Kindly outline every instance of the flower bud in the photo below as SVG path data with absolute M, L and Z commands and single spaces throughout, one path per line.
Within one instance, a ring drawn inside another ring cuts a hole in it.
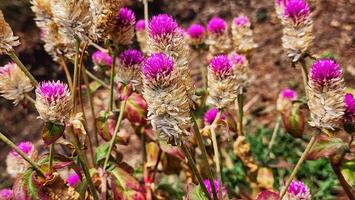
M 235 17 L 233 20 L 231 28 L 232 30 L 232 35 L 233 47 L 236 52 L 244 53 L 248 53 L 251 50 L 257 47 L 257 46 L 254 42 L 253 37 L 253 33 L 250 27 L 252 25 L 251 24 L 248 17 L 241 15 L 243 16 Z
M 209 50 L 212 55 L 224 54 L 229 52 L 231 48 L 231 42 L 229 38 L 227 26 L 227 23 L 221 18 L 217 17 L 213 17 L 208 23 L 207 27 L 208 33 L 208 39 L 206 42 L 209 46 Z
M 13 100 L 15 105 L 17 105 L 24 98 L 25 94 L 33 90 L 33 88 L 32 84 L 30 80 L 15 63 L 9 63 L 4 66 L 0 68 L 0 95 L 9 100 Z
M 345 113 L 343 119 L 344 117 L 344 128 L 348 133 L 352 133 L 355 132 L 355 99 L 351 93 L 347 93 L 345 96 L 344 100 L 345 106 Z
M 116 17 L 116 26 L 114 30 L 112 31 L 111 36 L 112 40 L 117 44 L 122 45 L 128 45 L 132 43 L 132 40 L 134 36 L 134 26 L 136 22 L 134 21 L 136 20 L 135 15 L 132 10 L 129 9 L 125 7 L 120 9 L 117 16 Z
M 201 45 L 204 41 L 206 34 L 205 28 L 202 25 L 198 24 L 193 24 L 188 28 L 187 32 L 190 46 L 191 45 L 196 46 Z
M 312 120 L 309 125 L 320 128 L 325 128 L 333 130 L 340 127 L 343 121 L 343 117 L 345 109 L 344 106 L 344 102 L 345 88 L 342 70 L 339 65 L 335 61 L 328 59 L 320 59 L 315 62 L 312 67 L 309 74 L 309 80 L 307 90 L 309 98 L 308 104 Z
M 133 93 L 128 99 L 127 101 L 126 108 L 125 117 L 133 124 L 137 126 L 146 124 L 145 123 L 145 122 L 147 114 L 147 107 L 148 107 L 146 102 L 141 95 L 137 93 Z
M 12 177 L 16 177 L 19 174 L 25 172 L 25 171 L 29 166 L 30 168 L 30 164 L 21 157 L 16 151 L 12 150 L 7 156 L 6 161 L 7 168 L 6 169 L 7 173 Z M 25 141 L 18 144 L 17 145 L 18 148 L 26 155 L 30 158 L 32 159 L 36 159 L 37 157 L 37 152 L 34 147 L 34 145 L 30 142 Z
M 285 199 L 288 200 L 312 200 L 310 192 L 308 188 L 303 182 L 299 181 L 297 181 L 293 180 L 290 185 L 286 194 Z
M 297 103 L 295 104 L 291 104 L 291 108 L 288 109 L 283 112 L 282 113 L 282 118 L 286 131 L 294 137 L 296 138 L 300 138 L 303 136 L 305 123 L 305 115 L 301 108 L 301 105 Z
M 37 110 L 39 114 L 39 118 L 46 122 L 50 122 L 56 124 L 62 125 L 68 120 L 70 111 L 72 108 L 72 103 L 71 94 L 68 88 L 67 84 L 63 83 L 59 81 L 44 81 L 39 84 L 36 90 L 36 101 L 35 105 Z
M 249 64 L 247 58 L 243 55 L 232 52 L 229 56 L 233 65 L 234 71 L 235 69 L 235 74 L 237 75 L 237 79 L 240 84 L 240 87 L 247 88 L 251 81 L 249 66 Z
M 11 189 L 5 188 L 6 189 L 1 189 L 0 192 L 0 199 L 3 200 L 12 200 L 13 198 L 13 191 Z
M 92 62 L 93 62 L 95 66 L 94 67 L 95 69 L 106 68 L 111 68 L 112 64 L 112 58 L 108 53 L 98 50 L 92 54 Z
M 277 100 L 276 107 L 277 111 L 281 112 L 282 113 L 286 111 L 291 109 L 292 105 L 292 102 L 298 99 L 298 97 L 297 92 L 291 89 L 287 88 L 285 89 L 284 89 L 280 92 Z
M 0 55 L 10 53 L 13 49 L 13 47 L 20 45 L 20 43 L 18 37 L 13 35 L 13 32 L 11 28 L 7 22 L 6 22 L 2 12 L 0 9 Z

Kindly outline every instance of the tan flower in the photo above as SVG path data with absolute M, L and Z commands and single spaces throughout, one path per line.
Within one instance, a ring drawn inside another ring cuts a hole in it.
M 19 45 L 20 45 L 19 39 L 16 35 L 15 37 L 11 28 L 7 22 L 6 22 L 2 12 L 0 9 L 0 55 L 3 54 L 7 54 L 14 49 L 12 48 Z
M 233 47 L 236 52 L 243 53 L 245 54 L 249 52 L 253 49 L 257 47 L 253 39 L 253 32 L 250 27 L 251 25 L 250 21 L 249 21 L 248 17 L 244 16 L 241 16 L 234 18 L 231 28 L 232 30 L 232 35 Z

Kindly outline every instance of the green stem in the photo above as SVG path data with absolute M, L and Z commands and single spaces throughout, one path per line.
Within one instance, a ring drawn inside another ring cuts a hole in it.
M 238 117 L 238 124 L 237 122 L 238 127 L 238 131 L 240 136 L 244 135 L 243 128 L 243 117 L 244 113 L 243 109 L 244 103 L 244 97 L 245 99 L 244 95 L 243 88 L 240 88 L 240 91 L 237 97 L 238 107 L 238 114 L 237 119 Z
M 54 143 L 50 145 L 49 148 L 49 169 L 52 170 L 53 165 L 54 151 Z
M 180 148 L 184 153 L 188 160 L 188 164 L 189 164 L 191 170 L 199 182 L 200 185 L 202 189 L 206 195 L 206 197 L 210 200 L 211 200 L 211 197 L 205 185 L 201 175 L 198 170 L 191 154 L 186 145 L 182 142 L 181 143 Z
M 102 80 L 96 76 L 86 69 L 85 70 L 86 74 L 92 79 L 95 81 L 96 81 L 100 84 L 104 86 L 105 88 L 109 88 L 111 87 Z
M 15 144 L 4 135 L 0 132 L 0 140 L 1 140 L 6 144 L 12 148 L 25 160 L 35 169 L 40 176 L 45 177 L 45 172 L 33 161 L 16 146 L 16 144 Z
M 336 174 L 339 181 L 344 190 L 347 195 L 349 199 L 350 200 L 355 200 L 354 194 L 352 190 L 352 187 L 348 184 L 339 167 L 339 163 L 334 162 L 334 161 L 331 157 L 329 160 L 331 164 L 333 170 L 335 174 Z
M 143 0 L 144 10 L 144 15 L 146 27 L 148 27 L 149 14 L 148 11 L 148 0 Z
M 203 84 L 203 88 L 206 92 L 208 86 L 207 81 L 206 67 L 205 66 L 203 63 L 201 58 L 202 54 L 202 50 L 198 50 L 198 56 L 200 63 L 200 65 L 199 65 L 202 78 Z
M 78 79 L 78 67 L 79 55 L 80 41 L 78 39 L 76 40 L 75 49 L 76 51 L 74 63 L 74 73 L 73 88 L 73 92 L 72 90 L 73 95 L 72 99 L 73 103 L 73 113 L 77 112 L 76 111 L 76 99 Z
M 219 111 L 214 121 L 211 126 L 211 135 L 214 153 L 214 159 L 216 167 L 217 178 L 220 183 L 222 183 L 221 168 L 220 157 L 218 145 L 217 139 L 215 131 L 216 124 L 218 121 L 221 115 L 221 111 L 220 113 Z M 218 193 L 218 196 L 220 200 L 221 198 L 222 193 L 220 189 Z
M 73 91 L 73 83 L 70 72 L 66 63 L 65 60 L 64 56 L 60 56 L 59 61 L 59 63 L 62 67 L 65 73 L 67 79 L 68 85 L 70 89 L 70 91 Z
M 210 169 L 207 156 L 207 152 L 205 146 L 203 142 L 203 139 L 196 121 L 196 119 L 193 113 L 191 113 L 191 117 L 193 124 L 194 132 L 199 146 L 201 150 L 203 164 L 206 168 L 208 179 L 210 181 L 211 189 L 212 187 L 213 198 L 216 200 L 218 200 L 216 190 L 214 184 L 212 173 Z
M 116 126 L 112 137 L 110 143 L 109 149 L 105 158 L 104 166 L 103 169 L 106 169 L 110 156 L 112 150 L 115 142 L 116 141 L 117 133 L 118 135 L 120 125 L 123 118 L 123 116 L 125 109 L 127 100 L 125 98 L 125 100 L 121 102 L 120 111 L 118 119 L 116 123 Z
M 25 94 L 25 98 L 33 104 L 35 104 L 36 103 L 34 99 L 29 95 L 27 94 Z
M 115 50 L 112 50 L 112 59 L 113 59 L 111 68 L 110 83 L 110 90 L 109 107 L 109 111 L 112 111 L 113 109 L 114 99 L 113 101 L 114 93 L 114 82 L 115 72 L 116 58 L 116 54 Z
M 270 142 L 268 146 L 268 155 L 270 154 L 271 150 L 272 147 L 274 143 L 279 129 L 281 122 L 281 118 L 280 116 L 276 119 L 276 123 L 273 130 L 272 136 Z
M 307 99 L 308 97 L 308 89 L 307 91 L 308 83 L 308 70 L 304 59 L 302 59 L 298 62 L 300 62 L 301 66 L 302 75 L 304 87 L 305 92 Z
M 11 58 L 17 65 L 25 74 L 30 80 L 33 86 L 37 86 L 38 84 L 38 82 L 27 69 L 20 60 L 17 56 L 16 54 L 13 50 L 11 51 L 10 51 L 8 55 L 11 57 Z
M 307 155 L 311 149 L 314 144 L 316 143 L 317 139 L 316 135 L 313 135 L 306 147 L 306 148 L 302 154 L 296 165 L 293 170 L 290 176 L 287 181 L 285 186 L 282 191 L 280 196 L 280 200 L 282 200 L 288 190 L 288 188 L 290 185 L 292 181 L 295 177 L 300 167 L 303 163 L 306 158 Z

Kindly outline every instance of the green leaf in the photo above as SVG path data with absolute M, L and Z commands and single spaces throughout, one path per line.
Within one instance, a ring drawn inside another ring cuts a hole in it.
M 113 191 L 117 199 L 121 199 L 130 200 L 140 199 L 140 197 L 144 198 L 144 191 L 137 179 L 122 169 L 118 167 L 116 167 L 110 170 L 113 177 Z
M 97 164 L 101 161 L 105 159 L 106 156 L 109 149 L 110 144 L 109 143 L 105 143 L 99 146 L 95 149 L 94 160 L 95 163 Z
M 94 81 L 89 84 L 89 88 L 91 92 L 94 92 L 102 86 L 103 85 L 96 81 Z
M 45 144 L 48 145 L 52 144 L 53 143 L 59 138 L 63 135 L 65 128 L 64 126 L 56 124 L 49 122 L 47 123 L 46 123 L 44 128 L 42 132 L 42 138 Z
M 208 199 L 202 190 L 202 189 L 199 185 L 197 186 L 193 186 L 189 189 L 188 190 L 188 195 L 187 193 L 188 200 L 206 200 Z
M 341 172 L 345 178 L 348 183 L 352 186 L 354 187 L 355 185 L 355 161 L 351 161 L 347 162 L 344 162 L 341 167 Z

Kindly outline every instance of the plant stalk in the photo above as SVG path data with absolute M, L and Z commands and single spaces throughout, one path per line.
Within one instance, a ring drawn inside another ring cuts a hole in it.
M 102 85 L 106 88 L 110 88 L 111 87 L 102 80 L 96 76 L 86 69 L 85 68 L 86 75 L 87 75 L 92 79 L 95 81 L 96 81 Z
M 203 139 L 201 134 L 195 117 L 193 113 L 191 113 L 191 118 L 193 123 L 194 133 L 195 131 L 195 136 L 197 140 L 199 146 L 201 150 L 203 164 L 206 168 L 208 179 L 210 183 L 212 189 L 213 197 L 216 200 L 218 200 L 217 195 L 216 188 L 215 188 L 212 174 L 211 170 L 210 170 L 207 156 L 207 152 L 205 146 L 203 142 Z
M 45 172 L 33 161 L 22 151 L 10 140 L 4 135 L 0 132 L 0 140 L 2 141 L 6 144 L 12 148 L 25 160 L 29 163 L 40 176 L 45 177 Z
M 306 158 L 307 155 L 311 149 L 314 144 L 316 143 L 317 139 L 316 135 L 313 135 L 306 147 L 306 148 L 302 154 L 296 165 L 293 170 L 290 176 L 287 181 L 285 186 L 282 191 L 280 196 L 280 200 L 283 200 L 283 198 L 288 190 L 289 187 L 292 181 L 295 177 L 300 167 L 303 163 Z
M 49 148 L 49 169 L 52 170 L 53 166 L 54 152 L 54 143 L 50 145 Z
M 59 62 L 63 69 L 65 73 L 67 80 L 70 91 L 73 91 L 73 80 L 72 80 L 70 72 L 63 56 L 60 56 Z
M 34 99 L 29 95 L 27 94 L 25 94 L 25 98 L 33 104 L 35 104 L 36 103 Z
M 268 146 L 268 155 L 269 157 L 272 148 L 275 142 L 276 137 L 279 129 L 280 127 L 281 122 L 281 118 L 279 115 L 276 120 L 276 123 L 274 127 L 271 139 Z
M 237 125 L 238 127 L 238 131 L 240 136 L 244 135 L 243 128 L 243 123 L 244 109 L 243 111 L 244 99 L 245 98 L 244 95 L 243 88 L 240 88 L 240 91 L 237 97 L 238 107 L 238 117 L 237 115 L 238 121 Z
M 354 193 L 352 190 L 352 187 L 348 184 L 341 171 L 339 167 L 339 164 L 341 163 L 337 163 L 332 159 L 334 158 L 330 158 L 329 160 L 331 164 L 332 168 L 338 179 L 340 183 L 343 188 L 349 199 L 350 200 L 355 200 Z
M 38 82 L 28 70 L 20 60 L 17 56 L 15 52 L 13 51 L 14 50 L 10 51 L 8 55 L 10 56 L 10 57 L 24 73 L 30 80 L 32 84 L 32 85 L 36 87 L 38 84 Z
M 220 157 L 218 145 L 216 134 L 215 132 L 216 124 L 218 121 L 221 115 L 221 110 L 217 115 L 214 121 L 211 126 L 211 135 L 213 147 L 214 153 L 214 159 L 216 167 L 217 178 L 220 183 L 222 183 L 221 168 Z M 221 197 L 222 192 L 220 189 L 218 193 L 219 200 Z
M 76 99 L 77 93 L 78 75 L 78 70 L 79 54 L 80 42 L 77 38 L 75 45 L 75 49 L 76 51 L 74 62 L 74 76 L 73 85 L 73 89 L 72 93 L 73 97 L 72 96 L 73 106 L 72 113 L 74 114 L 76 111 Z
M 113 110 L 114 98 L 114 82 L 115 72 L 116 58 L 116 54 L 115 50 L 112 50 L 112 53 L 111 53 L 113 61 L 112 62 L 111 70 L 110 81 L 110 90 L 109 107 L 109 111 L 112 111 Z
M 110 156 L 112 150 L 116 139 L 117 135 L 118 134 L 120 125 L 123 118 L 123 116 L 125 109 L 127 101 L 127 99 L 126 99 L 121 102 L 120 111 L 118 119 L 116 123 L 115 129 L 112 137 L 110 143 L 109 149 L 105 158 L 105 160 L 103 169 L 106 169 Z
M 308 98 L 308 89 L 307 91 L 308 83 L 308 70 L 304 59 L 302 59 L 298 62 L 300 62 L 301 66 L 302 75 L 304 87 L 306 97 Z

